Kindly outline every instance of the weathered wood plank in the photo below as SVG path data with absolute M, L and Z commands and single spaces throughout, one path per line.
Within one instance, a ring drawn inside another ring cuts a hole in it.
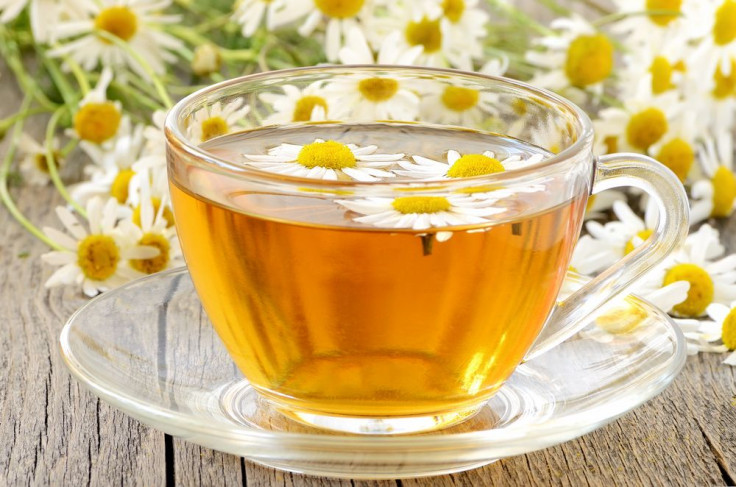
M 78 293 L 68 289 L 47 290 L 42 285 L 52 271 L 40 263 L 40 255 L 49 249 L 34 239 L 13 220 L 3 207 L 0 211 L 0 324 L 0 443 L 0 485 L 162 485 L 165 475 L 163 434 L 147 428 L 98 400 L 74 381 L 64 366 L 58 350 L 58 338 L 62 326 L 71 313 L 85 301 Z M 20 208 L 35 224 L 60 227 L 52 209 L 62 202 L 52 189 L 24 188 L 12 191 Z M 4 102 L 0 107 L 0 117 L 11 113 L 21 98 L 9 73 L 4 69 L 0 75 Z M 37 134 L 41 133 L 43 120 L 33 120 L 28 129 Z M 5 144 L 0 155 L 5 156 Z

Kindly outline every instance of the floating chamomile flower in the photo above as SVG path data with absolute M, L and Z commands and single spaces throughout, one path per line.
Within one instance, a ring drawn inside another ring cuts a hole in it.
M 227 134 L 233 131 L 234 127 L 243 127 L 246 121 L 246 117 L 250 111 L 250 105 L 244 105 L 244 98 L 236 98 L 228 103 L 223 107 L 219 100 L 210 106 L 201 108 L 194 113 L 193 117 L 189 122 L 187 132 L 188 138 L 198 144 L 219 136 Z
M 45 283 L 46 287 L 53 287 L 61 285 L 79 285 L 87 296 L 93 296 L 101 292 L 118 286 L 140 275 L 126 264 L 127 259 L 150 259 L 159 255 L 159 248 L 145 245 L 131 245 L 120 235 L 117 227 L 118 203 L 113 199 L 109 199 L 104 205 L 102 199 L 94 198 L 88 204 L 86 209 L 89 226 L 88 232 L 69 210 L 63 207 L 57 207 L 56 213 L 71 236 L 61 231 L 48 227 L 44 228 L 44 233 L 64 249 L 43 254 L 42 260 L 50 265 L 60 266 Z
M 235 10 L 233 14 L 233 20 L 242 26 L 241 32 L 244 37 L 251 37 L 265 18 L 266 29 L 270 31 L 282 25 L 284 25 L 296 19 L 303 14 L 299 12 L 294 13 L 295 9 L 291 8 L 286 0 L 238 0 L 235 5 Z
M 56 30 L 57 39 L 73 39 L 49 51 L 50 56 L 61 57 L 68 56 L 86 70 L 91 72 L 98 64 L 116 69 L 127 67 L 141 76 L 148 79 L 149 75 L 139 62 L 129 51 L 99 36 L 96 31 L 103 31 L 129 44 L 130 50 L 135 51 L 150 67 L 156 74 L 164 74 L 167 63 L 173 63 L 177 58 L 173 53 L 185 47 L 181 41 L 162 31 L 162 25 L 178 22 L 180 17 L 176 15 L 164 15 L 160 13 L 171 4 L 171 0 L 161 0 L 154 2 L 144 2 L 137 0 L 101 0 L 97 2 L 80 2 L 86 12 L 86 18 L 82 20 L 72 19 L 60 22 Z
M 268 105 L 274 111 L 263 120 L 263 125 L 297 122 L 322 121 L 334 119 L 332 114 L 335 108 L 335 104 L 330 92 L 324 89 L 322 81 L 317 81 L 301 89 L 292 85 L 282 85 L 283 94 L 271 93 L 261 93 L 258 98 Z
M 454 150 L 448 150 L 446 162 L 437 161 L 418 155 L 412 156 L 413 162 L 404 160 L 397 162 L 402 169 L 394 169 L 395 173 L 402 176 L 424 180 L 429 180 L 453 178 L 463 178 L 493 174 L 534 164 L 542 160 L 543 154 L 537 154 L 527 157 L 516 154 L 501 158 L 497 158 L 496 154 L 491 151 L 486 151 L 482 154 L 461 154 Z
M 703 172 L 707 178 L 694 183 L 691 190 L 691 225 L 711 217 L 724 218 L 732 215 L 736 202 L 736 176 L 733 171 L 734 148 L 732 136 L 729 132 L 723 131 L 714 138 L 712 137 L 706 139 L 699 151 L 698 156 Z
M 678 94 L 673 91 L 668 91 L 660 95 L 652 96 L 646 79 L 642 81 L 637 88 L 637 95 L 625 100 L 622 108 L 610 107 L 600 111 L 598 120 L 594 122 L 597 140 L 597 153 L 605 153 L 623 151 L 632 151 L 642 153 L 646 153 L 669 132 L 671 121 L 682 111 L 683 107 Z
M 736 351 L 736 302 L 732 302 L 729 306 L 719 303 L 715 303 L 710 305 L 707 310 L 707 314 L 714 321 L 705 323 L 710 325 L 703 331 L 703 340 L 707 342 L 715 341 L 719 339 L 722 341 L 722 345 L 716 345 L 712 351 L 719 352 Z M 736 352 L 733 352 L 722 362 L 729 365 L 736 366 Z
M 395 175 L 385 169 L 401 160 L 405 154 L 376 154 L 377 146 L 373 145 L 362 147 L 352 144 L 345 144 L 330 140 L 315 139 L 315 142 L 306 145 L 284 144 L 269 149 L 267 155 L 245 154 L 246 165 L 270 172 L 292 176 L 328 180 L 378 181 L 383 178 L 391 178 Z
M 19 141 L 18 147 L 21 158 L 19 167 L 24 180 L 33 185 L 46 185 L 50 180 L 48 162 L 46 152 L 46 148 L 37 142 L 34 138 L 23 132 Z M 53 153 L 54 161 L 57 166 L 61 166 L 63 159 L 59 148 L 59 140 L 55 137 L 53 140 Z
M 688 236 L 684 244 L 667 259 L 664 264 L 657 267 L 644 278 L 637 288 L 646 290 L 659 288 L 678 281 L 686 281 L 690 283 L 687 299 L 669 310 L 675 317 L 694 318 L 704 315 L 708 306 L 714 303 L 726 303 L 736 299 L 736 255 L 731 255 L 719 260 L 713 260 L 724 252 L 719 240 L 718 231 L 706 224 L 700 227 L 698 231 Z
M 603 84 L 612 75 L 614 64 L 614 47 L 606 35 L 600 32 L 579 15 L 573 17 L 556 19 L 550 25 L 552 29 L 559 30 L 559 34 L 541 38 L 535 42 L 538 49 L 529 50 L 526 55 L 528 61 L 542 69 L 529 81 L 534 85 L 553 90 L 567 92 L 569 88 L 590 90 L 600 94 L 603 89 Z M 568 95 L 575 95 L 574 89 Z
M 116 136 L 124 120 L 121 103 L 117 101 L 108 101 L 106 94 L 107 88 L 112 80 L 113 74 L 111 69 L 105 68 L 102 72 L 95 88 L 86 95 L 80 102 L 73 119 L 73 131 L 69 131 L 70 135 L 75 136 L 82 140 L 97 144 L 101 144 Z
M 419 98 L 415 92 L 415 83 L 408 79 L 400 76 L 388 76 L 379 72 L 374 75 L 364 74 L 347 75 L 337 78 L 324 88 L 334 95 L 334 103 L 339 109 L 336 114 L 337 119 L 348 118 L 355 120 L 393 120 L 412 121 L 417 118 L 419 106 Z M 407 65 L 412 63 L 422 49 L 412 49 L 401 51 L 397 49 L 397 31 L 386 38 L 382 44 L 376 60 L 361 31 L 356 29 L 348 32 L 346 45 L 340 52 L 340 60 L 346 64 L 393 64 Z
M 397 198 L 379 197 L 351 200 L 337 200 L 335 201 L 353 212 L 364 215 L 353 219 L 354 221 L 382 228 L 409 228 L 417 231 L 451 226 L 480 224 L 488 222 L 487 217 L 503 212 L 503 208 L 494 207 L 485 202 L 480 202 L 471 199 L 466 196 L 407 196 Z

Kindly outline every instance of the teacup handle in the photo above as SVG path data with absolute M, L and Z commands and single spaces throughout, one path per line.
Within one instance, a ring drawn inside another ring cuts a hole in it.
M 638 279 L 667 256 L 687 234 L 689 223 L 689 208 L 685 191 L 681 182 L 668 168 L 651 158 L 637 154 L 621 153 L 597 158 L 592 194 L 611 188 L 626 186 L 636 187 L 645 191 L 656 200 L 659 212 L 659 219 L 652 235 L 641 245 L 593 279 L 556 306 L 547 321 L 546 325 L 525 357 L 525 362 L 549 350 L 570 337 L 586 326 L 588 317 L 611 299 L 619 295 Z

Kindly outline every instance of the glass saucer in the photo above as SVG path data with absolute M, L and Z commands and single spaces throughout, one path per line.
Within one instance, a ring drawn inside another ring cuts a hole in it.
M 335 433 L 312 428 L 282 416 L 256 395 L 232 362 L 204 314 L 186 269 L 177 269 L 135 281 L 92 300 L 72 316 L 61 333 L 61 352 L 71 373 L 100 398 L 150 426 L 192 442 L 279 469 L 315 475 L 352 478 L 395 478 L 444 474 L 478 467 L 504 457 L 522 454 L 567 441 L 599 428 L 658 394 L 672 381 L 685 362 L 684 337 L 665 315 L 646 302 L 631 296 L 596 317 L 584 331 L 543 355 L 519 366 L 515 373 L 473 418 L 444 430 L 414 435 L 370 436 Z

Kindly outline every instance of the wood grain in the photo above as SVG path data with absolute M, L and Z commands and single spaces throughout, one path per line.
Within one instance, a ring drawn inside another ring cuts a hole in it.
M 736 369 L 720 364 L 723 356 L 702 354 L 689 359 L 683 372 L 662 395 L 604 428 L 568 443 L 527 455 L 505 459 L 474 471 L 432 478 L 374 482 L 327 479 L 284 473 L 176 439 L 144 426 L 95 398 L 71 379 L 58 353 L 58 336 L 64 321 L 85 300 L 70 289 L 47 290 L 42 285 L 52 271 L 40 262 L 40 255 L 47 250 L 13 220 L 5 209 L 0 209 L 0 445 L 0 486 L 33 485 L 214 485 L 342 487 L 540 485 L 580 486 L 639 485 L 735 485 L 736 462 Z M 36 224 L 60 227 L 51 209 L 61 202 L 53 189 L 22 188 L 12 191 L 22 211 Z M 21 97 L 6 70 L 0 76 L 4 103 L 0 104 L 0 117 L 10 113 Z M 731 251 L 736 251 L 736 218 L 722 225 Z M 36 120 L 31 129 L 40 134 L 43 120 Z

